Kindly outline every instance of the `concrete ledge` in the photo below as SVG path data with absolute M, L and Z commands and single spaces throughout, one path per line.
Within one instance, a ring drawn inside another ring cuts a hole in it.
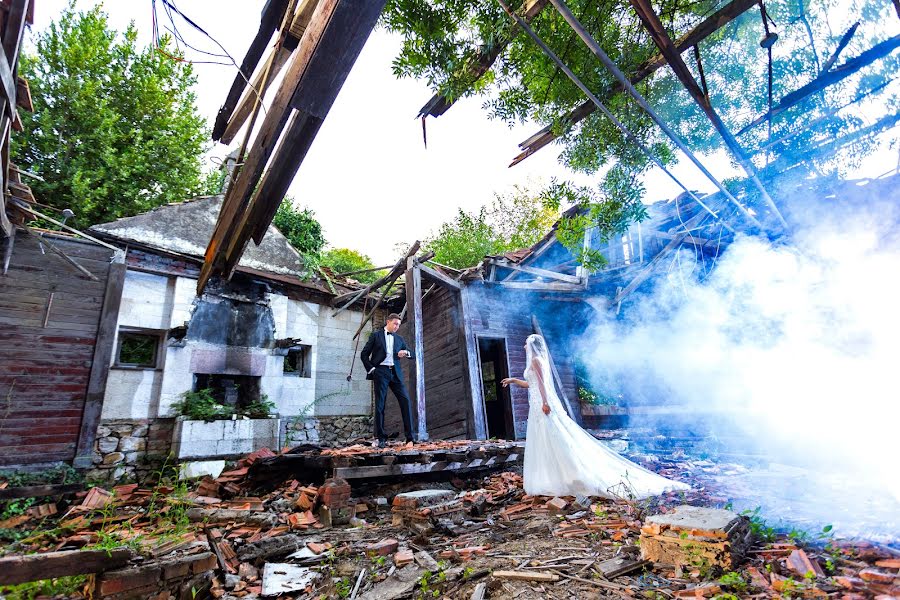
M 264 447 L 275 449 L 279 448 L 281 423 L 281 419 L 254 419 L 220 420 L 210 422 L 180 419 L 176 422 L 172 440 L 172 453 L 178 459 L 197 459 L 216 458 L 248 454 Z

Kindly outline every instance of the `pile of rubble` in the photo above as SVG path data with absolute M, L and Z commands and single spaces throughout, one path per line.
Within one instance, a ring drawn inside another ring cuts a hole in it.
M 349 483 L 337 477 L 315 482 L 287 478 L 261 494 L 250 474 L 255 464 L 277 456 L 267 450 L 252 454 L 218 477 L 142 488 L 132 483 L 107 491 L 96 487 L 68 502 L 44 503 L 0 528 L 16 532 L 0 560 L 0 586 L 41 578 L 90 573 L 82 597 L 105 598 L 344 598 L 386 600 L 393 598 L 575 598 L 614 597 L 671 598 L 793 597 L 890 598 L 900 594 L 900 552 L 873 544 L 829 541 L 806 546 L 786 538 L 761 543 L 750 519 L 713 506 L 713 494 L 700 488 L 686 494 L 661 495 L 650 503 L 583 497 L 532 497 L 523 492 L 521 475 L 511 470 L 440 482 Z M 330 456 L 372 452 L 362 447 L 321 451 Z M 384 452 L 410 452 L 409 447 L 395 446 Z

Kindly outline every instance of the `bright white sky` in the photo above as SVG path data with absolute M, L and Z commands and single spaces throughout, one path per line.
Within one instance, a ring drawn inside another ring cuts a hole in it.
M 349 247 L 369 255 L 379 265 L 392 264 L 396 259 L 395 245 L 425 238 L 460 209 L 472 210 L 491 201 L 494 193 L 507 193 L 516 183 L 537 186 L 553 177 L 576 179 L 583 184 L 594 184 L 594 178 L 577 177 L 557 163 L 557 147 L 546 148 L 511 170 L 506 166 L 518 152 L 517 144 L 537 130 L 533 123 L 509 128 L 505 124 L 489 120 L 478 99 L 461 100 L 439 119 L 428 118 L 428 150 L 423 147 L 420 121 L 414 116 L 432 94 L 422 82 L 394 79 L 389 66 L 399 47 L 399 39 L 379 30 L 372 34 L 288 192 L 301 204 L 312 209 L 324 228 L 326 238 L 333 247 Z M 219 41 L 239 63 L 257 30 L 264 0 L 182 0 L 175 4 Z M 197 105 L 211 125 L 237 71 L 234 67 L 197 64 Z M 140 44 L 151 43 L 151 0 L 108 0 L 104 5 L 112 27 L 123 31 L 132 20 L 140 33 Z M 42 30 L 63 11 L 69 0 L 36 0 L 35 31 Z M 682 191 L 658 170 L 647 177 L 648 201 L 672 196 Z M 688 186 L 704 191 L 715 189 L 685 159 L 674 171 Z M 707 161 L 710 168 L 720 179 L 735 174 L 724 155 Z M 193 46 L 213 51 L 216 47 L 191 31 L 188 25 L 178 22 L 179 29 Z M 222 157 L 230 150 L 219 144 L 210 151 L 211 157 Z M 89 9 L 99 0 L 79 0 L 77 8 Z M 188 56 L 202 61 L 202 55 L 189 52 Z

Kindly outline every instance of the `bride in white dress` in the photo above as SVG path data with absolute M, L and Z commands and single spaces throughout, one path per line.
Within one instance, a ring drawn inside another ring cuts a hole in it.
M 510 384 L 529 389 L 529 410 L 524 461 L 524 488 L 527 494 L 551 496 L 570 495 L 599 496 L 610 498 L 642 498 L 673 490 L 690 489 L 687 485 L 660 476 L 624 458 L 606 446 L 583 429 L 567 415 L 552 383 L 548 350 L 544 339 L 537 334 L 527 337 L 525 379 L 507 378 L 501 382 L 504 387 Z

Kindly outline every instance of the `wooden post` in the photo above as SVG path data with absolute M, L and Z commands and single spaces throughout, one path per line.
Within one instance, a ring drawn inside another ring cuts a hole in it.
M 472 411 L 476 439 L 487 439 L 488 435 L 482 385 L 482 380 L 477 342 L 471 320 L 471 314 L 469 294 L 471 293 L 469 287 L 464 285 L 460 291 L 461 318 L 463 324 L 464 346 L 466 354 L 467 370 L 471 393 Z
M 91 466 L 93 445 L 101 414 L 106 385 L 110 367 L 126 270 L 124 251 L 117 251 L 109 268 L 106 289 L 99 324 L 95 349 L 92 361 L 82 420 L 73 466 L 77 468 L 86 468 Z
M 412 364 L 411 370 L 412 380 L 415 384 L 414 397 L 417 421 L 416 428 L 416 440 L 421 441 L 427 441 L 425 385 L 424 348 L 421 276 L 418 262 L 414 256 L 410 256 L 407 260 L 407 268 L 405 277 L 407 304 L 407 313 L 412 320 L 412 342 L 415 359 Z

